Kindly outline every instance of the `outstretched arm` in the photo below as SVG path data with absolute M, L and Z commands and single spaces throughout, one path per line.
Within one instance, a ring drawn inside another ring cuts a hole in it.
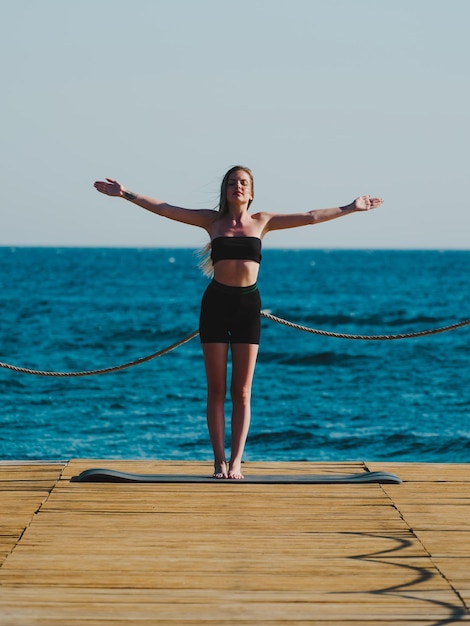
M 323 222 L 356 212 L 370 210 L 379 206 L 384 202 L 381 198 L 373 198 L 367 195 L 359 197 L 351 203 L 341 207 L 312 210 L 304 213 L 284 214 L 264 214 L 266 218 L 265 232 L 302 226 Z
M 218 212 L 211 210 L 197 210 L 184 208 L 171 205 L 161 200 L 147 197 L 131 192 L 124 187 L 117 181 L 107 178 L 105 181 L 96 181 L 93 186 L 100 192 L 109 196 L 123 198 L 155 214 L 187 224 L 207 228 L 211 224 Z

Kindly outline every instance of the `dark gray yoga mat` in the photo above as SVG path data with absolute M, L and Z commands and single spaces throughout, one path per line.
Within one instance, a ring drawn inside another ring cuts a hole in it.
M 242 481 L 234 480 L 215 479 L 211 476 L 205 476 L 178 474 L 137 474 L 102 468 L 91 468 L 70 479 L 74 482 L 105 482 L 158 483 L 205 483 L 212 482 L 271 484 L 319 484 L 323 483 L 338 484 L 359 484 L 368 483 L 401 484 L 401 479 L 394 474 L 379 471 L 337 475 L 330 474 L 314 475 L 247 475 Z

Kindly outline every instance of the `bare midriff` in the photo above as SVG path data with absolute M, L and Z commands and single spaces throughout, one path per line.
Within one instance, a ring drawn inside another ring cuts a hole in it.
M 256 284 L 260 266 L 258 262 L 247 260 L 237 260 L 227 259 L 218 261 L 214 266 L 214 280 L 225 285 L 237 287 L 247 287 Z

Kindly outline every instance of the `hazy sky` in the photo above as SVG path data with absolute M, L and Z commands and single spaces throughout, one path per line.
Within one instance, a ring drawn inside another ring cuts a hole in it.
M 287 212 L 342 205 L 363 194 L 381 195 L 386 201 L 382 208 L 370 213 L 351 216 L 325 224 L 269 234 L 264 243 L 275 247 L 434 248 L 469 248 L 470 204 L 467 188 L 470 144 L 469 0 L 107 0 L 3 0 L 1 15 L 1 216 L 0 245 L 171 246 L 197 247 L 206 241 L 204 231 L 159 218 L 122 200 L 104 197 L 92 188 L 94 180 L 112 176 L 132 190 L 192 208 L 215 207 L 222 176 L 230 166 L 241 163 L 252 168 L 255 176 L 255 210 Z

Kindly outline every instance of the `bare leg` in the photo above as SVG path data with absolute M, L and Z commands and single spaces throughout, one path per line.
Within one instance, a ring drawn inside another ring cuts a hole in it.
M 212 447 L 214 455 L 214 478 L 227 478 L 228 474 L 226 461 L 224 440 L 225 436 L 225 424 L 224 405 L 226 394 L 226 387 L 228 344 L 220 343 L 204 343 L 202 346 L 206 371 L 207 385 L 207 423 Z
M 232 344 L 232 376 L 231 387 L 232 409 L 232 446 L 228 477 L 232 479 L 243 479 L 244 477 L 241 471 L 241 463 L 249 428 L 251 416 L 251 390 L 259 346 L 255 344 Z

